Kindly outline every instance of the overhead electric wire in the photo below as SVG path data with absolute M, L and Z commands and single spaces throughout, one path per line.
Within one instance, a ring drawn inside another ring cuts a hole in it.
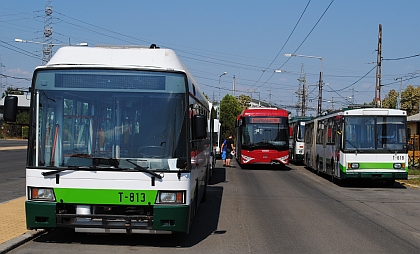
M 395 58 L 391 59 L 393 58 L 385 59 L 387 58 L 382 59 L 382 61 L 390 61 L 401 60 L 415 57 L 419 57 L 420 55 L 420 54 L 418 54 L 414 55 L 405 57 Z
M 13 45 L 2 40 L 0 40 L 0 42 L 5 44 L 9 46 L 11 46 L 9 47 L 7 47 L 5 46 L 0 44 L 0 46 L 1 46 L 8 49 L 21 54 L 34 58 L 40 60 L 38 59 L 42 59 L 40 57 L 35 54 L 32 53 L 28 51 L 22 49 Z M 12 47 L 14 47 L 12 48 L 9 48 Z M 17 48 L 15 49 L 13 49 L 14 48 Z M 19 50 L 20 50 L 21 51 L 17 51 Z M 16 49 L 18 49 L 18 50 L 16 50 Z
M 346 89 L 354 85 L 364 78 L 377 67 L 375 66 L 364 75 L 356 81 L 354 82 L 350 85 L 346 87 L 336 90 L 337 91 L 341 91 Z
M 284 48 L 290 39 L 297 27 L 301 20 L 309 5 L 311 1 L 312 0 L 309 0 L 299 18 L 291 32 L 283 45 L 275 57 L 269 65 L 262 73 L 254 85 L 258 83 L 264 74 L 271 66 L 278 57 L 280 53 Z M 273 76 L 273 73 L 272 74 Z
M 295 50 L 292 54 L 295 54 L 307 39 L 314 30 L 323 17 L 326 13 L 334 1 L 335 0 L 332 0 L 323 13 L 312 28 L 304 39 Z M 260 85 L 258 88 L 264 85 L 269 80 L 273 77 L 274 73 L 274 71 L 267 80 L 267 81 Z M 278 69 L 281 69 L 290 59 L 290 58 L 286 60 Z
M 30 81 L 33 79 L 30 78 L 26 78 L 11 76 L 3 74 L 0 74 L 0 76 L 7 78 L 18 79 Z

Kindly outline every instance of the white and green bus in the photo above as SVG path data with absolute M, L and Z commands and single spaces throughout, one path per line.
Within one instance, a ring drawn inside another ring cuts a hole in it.
M 408 161 L 407 138 L 409 134 L 407 127 L 407 115 L 405 111 L 393 109 L 376 108 L 350 107 L 325 115 L 319 116 L 305 123 L 305 156 L 304 161 L 305 165 L 317 172 L 329 175 L 333 179 L 348 179 L 365 178 L 385 180 L 389 184 L 393 184 L 396 179 L 408 179 Z
M 69 47 L 60 48 L 48 63 L 35 69 L 32 82 L 31 94 L 30 123 L 26 175 L 27 194 L 26 207 L 27 229 L 74 228 L 76 232 L 111 233 L 155 233 L 188 232 L 199 203 L 205 200 L 210 168 L 211 137 L 208 122 L 212 121 L 208 101 L 199 89 L 196 82 L 174 52 L 170 49 L 131 47 Z M 9 96 L 6 101 L 4 119 L 9 122 L 14 122 L 16 99 Z
M 301 116 L 294 116 L 289 121 L 289 161 L 296 165 L 303 164 L 304 154 L 305 123 L 311 119 L 311 117 Z

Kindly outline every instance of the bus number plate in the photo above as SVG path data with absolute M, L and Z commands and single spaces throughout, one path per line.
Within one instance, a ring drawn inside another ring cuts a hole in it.
M 393 155 L 393 160 L 404 160 L 404 156 L 402 155 Z
M 139 193 L 129 192 L 131 193 L 118 192 L 119 196 L 119 201 L 122 202 L 128 202 L 126 201 L 133 203 L 144 203 L 146 200 L 146 194 L 144 193 Z

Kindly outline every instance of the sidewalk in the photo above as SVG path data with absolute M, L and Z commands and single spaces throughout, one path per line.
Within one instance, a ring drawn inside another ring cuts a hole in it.
M 0 215 L 1 213 L 0 222 L 0 253 L 5 253 L 20 245 L 25 242 L 30 240 L 35 236 L 42 233 L 44 231 L 28 230 L 26 229 L 25 208 L 25 196 L 20 198 L 5 202 L 0 204 Z
M 25 211 L 25 197 L 15 199 L 0 204 L 0 253 L 5 253 L 27 241 L 31 239 L 35 236 L 43 232 L 44 231 L 27 230 L 26 226 Z M 25 145 L 23 146 L 0 146 L 0 151 L 13 150 L 25 149 L 28 147 Z
M 21 146 L 5 147 L 1 147 L 0 145 L 0 151 L 3 150 L 14 150 L 25 149 L 27 148 L 26 144 L 25 146 Z

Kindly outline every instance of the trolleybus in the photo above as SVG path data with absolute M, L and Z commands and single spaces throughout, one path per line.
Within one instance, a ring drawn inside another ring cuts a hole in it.
M 406 112 L 402 110 L 379 108 L 350 107 L 334 113 L 318 117 L 306 123 L 305 134 L 305 165 L 320 173 L 324 173 L 330 176 L 332 180 L 337 179 L 349 179 L 360 178 L 383 179 L 389 184 L 393 184 L 396 179 L 408 179 L 408 158 L 407 141 L 408 133 Z
M 192 76 L 173 51 L 169 49 L 132 47 L 69 47 L 60 48 L 47 64 L 36 68 L 34 72 L 31 91 L 30 124 L 26 173 L 26 222 L 29 229 L 74 228 L 76 232 L 109 233 L 155 233 L 188 232 L 199 203 L 205 199 L 210 167 L 211 139 L 209 103 L 203 95 Z M 13 121 L 16 101 L 13 97 L 8 97 L 4 117 L 6 121 Z
M 289 142 L 289 150 L 290 162 L 291 162 L 295 164 L 303 164 L 304 154 L 304 149 L 305 127 L 305 123 L 310 120 L 311 120 L 311 117 L 301 116 L 296 116 L 289 120 L 289 127 L 290 125 L 289 132 L 290 137 Z
M 289 138 L 288 111 L 282 109 L 272 108 L 247 108 L 237 117 L 236 126 L 237 133 L 236 142 L 236 148 L 237 154 L 236 158 L 241 167 L 245 167 L 251 165 L 278 165 L 282 167 L 289 164 Z

